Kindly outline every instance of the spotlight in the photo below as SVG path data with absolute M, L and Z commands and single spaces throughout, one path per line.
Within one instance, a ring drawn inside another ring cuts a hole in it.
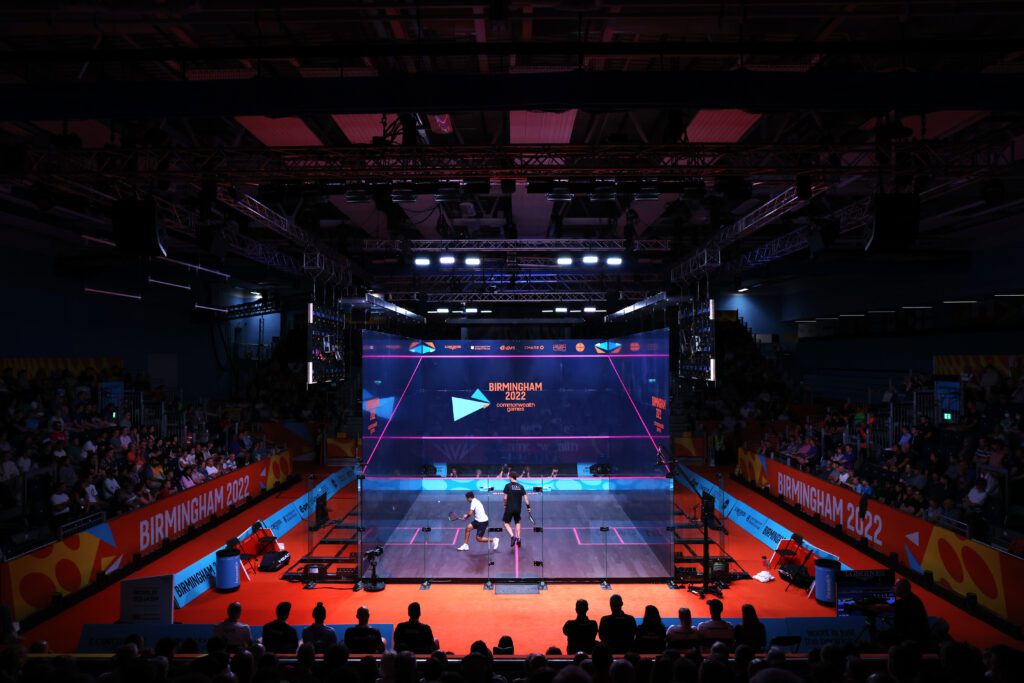
M 370 192 L 365 187 L 359 186 L 355 186 L 347 188 L 344 197 L 346 203 L 369 203 L 372 198 Z
M 550 191 L 546 193 L 545 198 L 549 201 L 569 202 L 573 200 L 575 194 L 569 189 L 568 185 L 555 185 Z
M 417 196 L 412 186 L 396 186 L 392 188 L 390 195 L 391 201 L 395 203 L 411 203 L 417 201 Z
M 428 266 L 432 263 L 429 257 L 422 256 L 418 256 L 414 258 L 414 264 L 417 266 Z
M 472 308 L 468 307 L 466 308 L 465 309 L 465 313 L 468 314 L 474 314 L 478 313 L 478 309 L 476 308 Z
M 582 257 L 582 261 L 584 264 L 591 265 L 599 263 L 599 256 L 592 254 L 587 254 Z
M 441 265 L 453 265 L 456 261 L 455 256 L 446 254 L 440 256 L 438 260 Z
M 566 307 L 556 307 L 554 310 L 555 313 L 566 313 L 568 312 L 568 308 Z
M 750 288 L 748 287 L 741 287 L 737 289 L 738 294 L 739 293 L 744 293 L 748 291 L 749 291 Z
M 594 307 L 589 306 L 583 308 L 583 312 L 586 313 L 594 313 L 598 310 Z
M 481 258 L 477 256 L 467 256 L 464 260 L 465 265 L 470 266 L 479 266 L 481 263 Z
M 438 308 L 437 307 L 436 312 L 440 314 L 446 314 L 450 312 L 448 308 Z
M 556 263 L 563 266 L 566 265 L 570 265 L 574 262 L 571 256 L 560 256 L 556 258 Z
M 622 265 L 623 260 L 621 256 L 613 255 L 606 257 L 606 264 L 610 266 L 618 266 Z

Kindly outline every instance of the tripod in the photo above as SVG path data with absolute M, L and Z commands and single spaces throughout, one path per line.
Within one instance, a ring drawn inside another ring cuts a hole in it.
M 368 580 L 360 582 L 362 590 L 369 592 L 379 592 L 384 590 L 386 586 L 385 582 L 377 576 L 377 572 L 378 556 L 370 556 L 367 559 L 370 564 L 371 570 L 371 575 Z
M 702 498 L 701 511 L 703 530 L 703 555 L 702 559 L 703 579 L 701 586 L 692 585 L 688 586 L 688 591 L 704 599 L 708 593 L 722 599 L 722 583 L 717 581 L 712 585 L 710 580 L 711 572 L 709 547 L 711 543 L 709 536 L 709 524 L 714 514 L 714 497 L 705 493 Z

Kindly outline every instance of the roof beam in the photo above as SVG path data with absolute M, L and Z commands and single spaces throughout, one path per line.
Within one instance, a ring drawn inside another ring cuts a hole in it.
M 27 120 L 52 118 L 167 118 L 197 116 L 297 116 L 320 114 L 438 111 L 500 111 L 512 109 L 635 109 L 669 107 L 688 109 L 733 108 L 756 112 L 789 111 L 927 112 L 942 109 L 1009 111 L 1020 110 L 1018 94 L 1024 89 L 1024 73 L 937 73 L 925 72 L 837 73 L 818 71 L 803 73 L 735 71 L 729 72 L 637 73 L 579 72 L 445 76 L 429 74 L 349 78 L 151 82 L 92 82 L 17 84 L 0 87 L 0 120 Z

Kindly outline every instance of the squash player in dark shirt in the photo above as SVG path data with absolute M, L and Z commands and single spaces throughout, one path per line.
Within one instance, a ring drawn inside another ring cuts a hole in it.
M 509 473 L 509 482 L 504 488 L 504 508 L 503 521 L 504 527 L 511 537 L 510 545 L 513 549 L 517 546 L 521 547 L 521 526 L 522 504 L 525 500 L 527 510 L 531 510 L 529 499 L 524 486 L 518 482 L 518 474 L 513 471 Z M 514 533 L 511 524 L 514 520 L 515 526 Z

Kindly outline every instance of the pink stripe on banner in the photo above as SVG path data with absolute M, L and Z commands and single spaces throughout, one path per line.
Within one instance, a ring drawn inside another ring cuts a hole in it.
M 649 435 L 589 435 L 567 436 L 546 435 L 542 436 L 518 436 L 514 435 L 502 436 L 491 435 L 487 436 L 423 436 L 406 435 L 387 437 L 387 440 L 476 440 L 581 440 L 589 439 L 598 440 L 621 439 L 640 439 L 649 438 Z M 377 440 L 385 440 L 383 433 Z
M 645 422 L 632 398 L 611 358 L 609 357 L 608 359 L 611 366 L 616 375 L 619 380 L 622 387 L 636 414 L 656 451 L 658 450 L 658 445 L 649 431 Z M 670 471 L 668 465 L 665 465 L 666 471 Z
M 365 473 L 379 445 L 399 408 L 414 377 L 422 361 L 422 356 L 416 365 L 406 385 L 393 410 L 391 415 L 385 425 L 364 466 L 362 473 Z
M 567 354 L 472 354 L 468 355 L 458 354 L 449 355 L 417 354 L 386 355 L 382 354 L 364 354 L 363 358 L 383 359 L 388 358 L 410 358 L 459 359 L 478 359 L 517 358 L 610 358 L 609 354 L 576 354 L 572 355 Z M 667 358 L 670 354 L 627 354 L 623 355 L 615 354 L 618 358 Z

